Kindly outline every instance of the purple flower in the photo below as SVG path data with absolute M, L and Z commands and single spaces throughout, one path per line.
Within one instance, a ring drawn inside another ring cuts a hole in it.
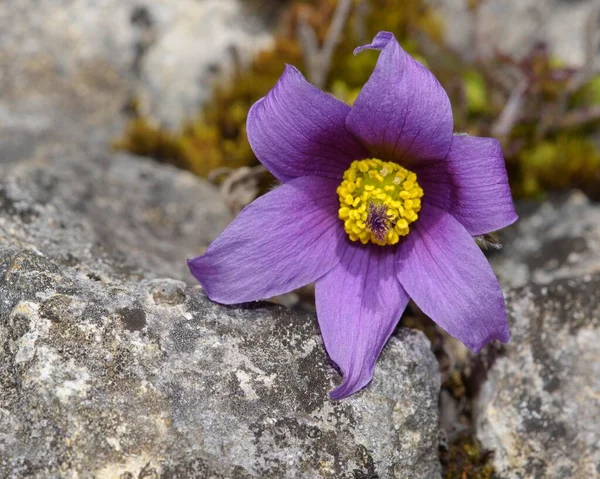
M 315 281 L 317 314 L 326 349 L 343 374 L 343 382 L 329 396 L 339 400 L 361 389 L 372 379 L 375 363 L 410 299 L 447 332 L 476 352 L 494 338 L 506 342 L 509 337 L 503 294 L 491 268 L 472 237 L 503 228 L 516 220 L 500 144 L 494 139 L 453 135 L 453 119 L 449 98 L 434 76 L 404 51 L 390 32 L 380 32 L 371 44 L 356 49 L 355 54 L 365 49 L 382 50 L 374 72 L 351 107 L 310 85 L 295 67 L 288 66 L 273 90 L 250 109 L 247 125 L 249 141 L 257 157 L 284 184 L 250 204 L 210 246 L 205 255 L 188 262 L 191 271 L 213 301 L 228 304 L 259 300 L 284 293 Z

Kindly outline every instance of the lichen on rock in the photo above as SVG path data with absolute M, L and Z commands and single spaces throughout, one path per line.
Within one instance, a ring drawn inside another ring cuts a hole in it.
M 600 277 L 595 276 L 555 280 L 544 286 L 527 286 L 513 291 L 509 296 L 509 311 L 513 335 L 504 356 L 498 359 L 490 371 L 478 397 L 477 416 L 478 436 L 486 447 L 495 450 L 494 466 L 501 477 L 563 477 L 567 478 L 596 477 L 600 461 L 598 430 L 600 411 L 598 399 L 600 368 Z

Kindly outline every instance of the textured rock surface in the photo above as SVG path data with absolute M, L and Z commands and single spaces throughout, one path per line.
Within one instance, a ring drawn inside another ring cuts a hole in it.
M 386 349 L 370 389 L 340 404 L 329 401 L 326 394 L 339 378 L 325 354 L 314 317 L 263 303 L 230 308 L 212 304 L 200 290 L 175 279 L 160 279 L 165 275 L 188 280 L 184 261 L 217 234 L 230 217 L 210 185 L 186 173 L 127 155 L 91 154 L 80 148 L 37 147 L 35 156 L 0 166 L 0 477 L 88 477 L 235 478 L 330 477 L 438 477 L 437 424 L 438 366 L 423 335 L 401 330 Z
M 494 256 L 492 262 L 501 281 L 507 287 L 516 287 L 506 297 L 512 336 L 503 353 L 493 365 L 475 403 L 477 432 L 485 447 L 495 451 L 495 465 L 500 477 L 508 479 L 579 478 L 597 477 L 600 473 L 600 284 L 600 207 L 577 191 L 551 197 L 546 203 L 519 204 L 520 220 L 504 232 L 505 247 L 501 255 Z
M 0 446 L 0 477 L 162 477 L 240 477 L 399 477 L 432 478 L 440 475 L 437 453 L 437 422 L 438 366 L 423 335 L 402 330 L 386 350 L 371 388 L 342 404 L 328 401 L 327 392 L 339 378 L 325 356 L 315 318 L 264 303 L 229 309 L 210 303 L 199 289 L 191 289 L 179 280 L 155 278 L 167 272 L 186 279 L 183 259 L 196 245 L 211 238 L 224 222 L 223 205 L 211 203 L 212 188 L 188 174 L 123 155 L 87 158 L 79 151 L 62 150 L 43 157 L 3 166 L 0 184 Z
M 164 0 L 160 2 L 147 2 L 146 10 L 148 19 L 146 31 L 156 41 L 151 41 L 143 58 L 140 62 L 140 77 L 138 95 L 144 113 L 168 126 L 176 126 L 184 119 L 195 117 L 201 104 L 210 96 L 210 86 L 216 79 L 224 77 L 234 64 L 246 63 L 252 54 L 271 45 L 272 39 L 258 19 L 247 14 L 237 0 L 180 0 L 176 2 Z M 162 11 L 169 6 L 169 21 L 160 20 L 167 16 Z
M 530 283 L 545 284 L 559 278 L 580 277 L 590 274 L 600 273 L 600 205 L 590 202 L 581 192 L 573 192 L 563 195 L 555 196 L 543 203 L 520 204 L 518 208 L 520 220 L 503 232 L 505 247 L 501 254 L 491 258 L 496 273 L 505 287 L 518 287 Z
M 401 331 L 384 353 L 371 388 L 347 401 L 334 404 L 325 398 L 337 377 L 325 356 L 314 318 L 264 303 L 242 308 L 225 308 L 210 303 L 199 289 L 187 289 L 183 283 L 167 279 L 109 283 L 92 279 L 38 253 L 18 248 L 2 248 L 0 264 L 0 293 L 3 299 L 0 309 L 0 476 L 5 478 L 36 477 L 144 477 L 143 472 L 156 471 L 154 477 L 240 478 L 397 477 L 432 478 L 439 474 L 436 451 L 438 371 L 427 341 L 420 333 Z
M 487 0 L 482 3 L 478 18 L 474 18 L 468 11 L 468 0 L 430 0 L 434 4 L 439 6 L 444 19 L 449 43 L 467 54 L 473 54 L 476 50 L 484 54 L 492 53 L 494 49 L 520 56 L 526 53 L 538 40 L 547 42 L 553 54 L 561 58 L 570 65 L 582 66 L 586 61 L 585 31 L 589 22 L 594 22 L 594 28 L 598 28 L 600 20 L 595 13 L 600 6 L 597 0 Z M 600 62 L 600 52 L 597 39 L 592 42 L 596 49 L 596 59 Z
M 500 477 L 509 479 L 526 478 L 538 479 L 549 478 L 575 479 L 599 477 L 600 467 L 600 274 L 586 278 L 558 279 L 544 286 L 533 285 L 512 291 L 508 297 L 512 337 L 506 348 L 505 354 L 495 362 L 480 392 L 476 410 L 478 435 L 485 447 L 495 451 L 495 466 Z
M 0 169 L 0 244 L 21 244 L 28 248 L 35 248 L 91 276 L 100 278 L 117 274 L 141 277 L 169 276 L 176 279 L 191 280 L 184 261 L 199 254 L 231 220 L 231 216 L 215 187 L 185 172 L 147 160 L 120 154 L 90 154 L 78 148 L 52 148 L 39 151 L 36 157 L 9 164 Z
M 122 131 L 122 109 L 129 99 L 136 98 L 142 110 L 158 121 L 173 125 L 196 113 L 200 102 L 206 99 L 212 82 L 235 61 L 246 61 L 250 53 L 267 45 L 271 40 L 254 18 L 246 14 L 240 2 L 232 0 L 3 0 L 0 16 L 0 89 L 2 93 L 0 142 L 15 148 L 24 148 L 16 134 L 27 132 L 37 137 L 101 143 Z

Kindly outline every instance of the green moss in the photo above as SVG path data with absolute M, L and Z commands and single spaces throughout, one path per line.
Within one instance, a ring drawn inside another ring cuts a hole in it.
M 600 181 L 600 152 L 592 141 L 578 135 L 561 134 L 554 139 L 541 142 L 522 152 L 520 165 L 521 169 L 520 194 L 527 196 L 533 196 L 547 190 L 558 190 L 576 187 L 594 194 Z
M 458 437 L 448 445 L 447 449 L 442 450 L 440 455 L 444 471 L 444 475 L 445 479 L 491 479 L 495 478 L 494 468 L 492 463 L 493 455 L 491 452 L 483 449 L 478 441 L 470 435 L 465 434 Z
M 600 75 L 599 75 L 584 84 L 574 96 L 571 103 L 571 107 L 579 107 L 583 108 L 593 106 L 600 105 Z
M 178 140 L 176 135 L 151 125 L 145 118 L 135 117 L 128 125 L 123 137 L 115 142 L 113 146 L 117 149 L 125 150 L 137 155 L 150 156 L 165 162 L 171 162 L 181 167 L 185 166 L 178 161 L 182 154 Z
M 470 68 L 465 70 L 463 74 L 463 78 L 467 108 L 470 114 L 475 115 L 490 111 L 490 106 L 488 100 L 488 94 L 485 79 L 481 73 L 474 69 Z
M 599 75 L 584 86 L 584 91 L 589 92 L 589 105 L 600 105 L 600 75 Z

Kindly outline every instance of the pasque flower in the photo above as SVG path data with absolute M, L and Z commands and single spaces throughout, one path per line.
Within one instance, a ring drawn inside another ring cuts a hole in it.
M 310 85 L 296 68 L 288 66 L 271 92 L 252 107 L 247 120 L 248 139 L 257 157 L 283 184 L 250 204 L 210 246 L 204 255 L 188 262 L 191 271 L 213 301 L 228 304 L 258 300 L 287 292 L 315 281 L 317 316 L 326 349 L 343 374 L 343 382 L 329 394 L 334 399 L 345 398 L 370 382 L 377 359 L 411 298 L 438 325 L 476 352 L 493 339 L 507 341 L 509 337 L 503 294 L 490 266 L 473 237 L 503 228 L 516 220 L 503 158 L 498 140 L 453 134 L 453 119 L 449 98 L 432 73 L 408 55 L 389 32 L 380 32 L 371 44 L 357 48 L 356 53 L 369 48 L 381 51 L 376 67 L 352 107 Z

